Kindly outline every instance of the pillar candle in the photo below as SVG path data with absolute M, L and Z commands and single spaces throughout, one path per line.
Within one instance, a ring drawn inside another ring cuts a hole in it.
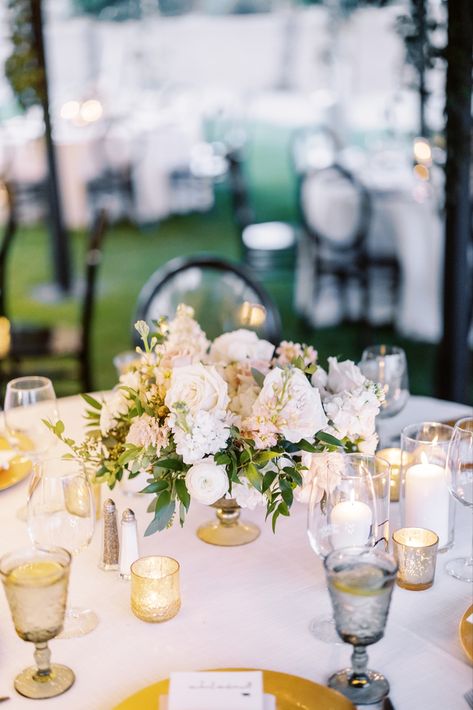
M 331 514 L 330 521 L 334 529 L 331 535 L 331 539 L 334 549 L 339 549 L 345 547 L 366 545 L 369 540 L 372 522 L 372 513 L 370 507 L 366 504 L 360 501 L 350 500 L 341 502 L 334 506 Z
M 449 537 L 449 510 L 450 496 L 445 477 L 445 469 L 439 465 L 428 463 L 421 463 L 410 466 L 406 471 L 405 484 L 405 526 L 422 528 L 433 530 L 439 536 L 439 547 L 446 545 Z

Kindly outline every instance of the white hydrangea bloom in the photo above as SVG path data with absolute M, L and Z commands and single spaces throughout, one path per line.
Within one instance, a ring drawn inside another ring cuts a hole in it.
M 202 410 L 193 415 L 189 413 L 183 417 L 177 417 L 173 415 L 169 418 L 174 437 L 177 453 L 182 456 L 183 460 L 186 464 L 191 464 L 202 459 L 206 456 L 213 454 L 225 447 L 229 434 L 229 429 L 226 422 L 210 412 Z

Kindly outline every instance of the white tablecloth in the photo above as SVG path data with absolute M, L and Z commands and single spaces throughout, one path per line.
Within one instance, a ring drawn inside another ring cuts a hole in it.
M 195 537 L 196 526 L 213 514 L 207 508 L 194 505 L 183 530 L 177 526 L 140 542 L 142 554 L 171 554 L 181 562 L 183 607 L 177 617 L 162 625 L 147 624 L 133 617 L 129 603 L 129 583 L 120 581 L 115 573 L 105 573 L 97 568 L 101 542 L 100 525 L 90 547 L 75 559 L 69 595 L 74 604 L 90 605 L 100 616 L 99 628 L 84 638 L 51 642 L 53 660 L 70 665 L 78 676 L 75 685 L 64 695 L 46 702 L 46 710 L 108 710 L 125 697 L 174 671 L 221 667 L 255 667 L 293 673 L 324 684 L 329 674 L 349 663 L 350 649 L 345 645 L 326 645 L 314 639 L 307 630 L 311 617 L 331 610 L 320 560 L 311 552 L 305 535 L 305 507 L 296 504 L 290 519 L 278 521 L 276 536 L 264 522 L 262 510 L 244 514 L 262 526 L 261 538 L 247 546 L 227 549 L 206 545 Z M 416 594 L 396 587 L 385 638 L 369 649 L 371 666 L 385 673 L 391 682 L 393 703 L 397 710 L 462 710 L 467 707 L 461 695 L 471 686 L 471 672 L 458 641 L 458 622 L 471 600 L 471 587 L 444 574 L 444 560 L 470 551 L 471 510 L 458 510 L 455 549 L 439 559 L 435 586 L 430 590 Z M 32 709 L 34 703 L 17 695 L 11 686 L 15 674 L 32 662 L 33 647 L 16 637 L 3 592 L 0 596 L 0 695 L 11 695 L 8 710 Z M 18 507 L 23 503 L 27 486 L 26 482 L 0 494 L 0 555 L 27 542 L 26 526 L 15 517 Z M 412 397 L 403 413 L 389 422 L 393 433 L 407 423 L 428 418 L 448 419 L 469 412 L 465 406 L 421 397 Z M 81 432 L 80 403 L 76 397 L 60 400 L 61 415 L 72 434 Z M 112 492 L 120 512 L 130 505 L 137 513 L 141 532 L 146 525 L 145 501 Z M 392 510 L 392 527 L 397 526 L 398 504 Z

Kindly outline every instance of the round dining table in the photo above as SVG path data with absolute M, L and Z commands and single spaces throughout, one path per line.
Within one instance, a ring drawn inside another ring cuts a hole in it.
M 349 664 L 351 648 L 344 644 L 327 644 L 314 639 L 308 628 L 313 617 L 332 613 L 322 563 L 309 546 L 306 531 L 306 506 L 295 502 L 289 518 L 279 519 L 275 535 L 264 519 L 264 509 L 243 512 L 243 517 L 260 525 L 261 535 L 254 543 L 238 547 L 218 547 L 206 544 L 195 536 L 198 525 L 215 515 L 212 509 L 193 503 L 183 529 L 177 524 L 148 538 L 142 537 L 150 516 L 146 511 L 149 496 L 127 495 L 117 486 L 113 491 L 103 488 L 102 499 L 111 496 L 120 514 L 130 506 L 137 515 L 141 555 L 168 555 L 177 559 L 181 566 L 182 608 L 175 618 L 162 624 L 145 623 L 134 616 L 130 606 L 130 582 L 121 580 L 117 571 L 101 571 L 102 521 L 98 521 L 92 543 L 73 560 L 68 599 L 72 604 L 92 608 L 100 618 L 98 627 L 81 638 L 51 640 L 52 660 L 72 667 L 77 681 L 66 694 L 37 704 L 49 710 L 110 710 L 134 693 L 176 671 L 224 668 L 248 668 L 272 670 L 292 674 L 323 684 L 331 673 Z M 447 559 L 471 553 L 472 511 L 457 504 L 454 548 L 438 557 L 435 582 L 432 588 L 418 593 L 395 587 L 384 639 L 369 648 L 370 666 L 386 675 L 391 685 L 391 701 L 396 710 L 467 710 L 463 695 L 472 686 L 472 668 L 458 638 L 460 619 L 472 601 L 472 586 L 448 576 L 444 569 Z M 0 593 L 0 696 L 10 696 L 4 710 L 33 709 L 35 701 L 20 697 L 13 688 L 14 676 L 33 661 L 33 645 L 22 642 L 15 632 L 4 593 Z M 25 480 L 0 493 L 0 555 L 30 543 L 26 524 L 17 517 L 18 509 L 25 503 L 29 482 Z M 399 415 L 383 422 L 384 429 L 393 437 L 407 424 L 427 420 L 445 421 L 473 413 L 468 406 L 414 395 Z M 58 400 L 59 410 L 68 434 L 79 438 L 83 432 L 84 403 L 78 396 Z M 390 532 L 399 526 L 399 503 L 391 503 Z M 157 698 L 152 710 L 158 710 Z

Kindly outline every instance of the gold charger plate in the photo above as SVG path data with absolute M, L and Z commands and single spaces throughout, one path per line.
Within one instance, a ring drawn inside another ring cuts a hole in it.
M 473 623 L 466 621 L 473 613 L 473 603 L 464 613 L 460 622 L 459 632 L 461 644 L 471 664 L 473 664 Z
M 6 468 L 0 468 L 0 491 L 10 488 L 18 483 L 30 474 L 31 470 L 31 461 L 24 458 L 20 454 L 11 459 L 9 466 Z M 8 443 L 4 437 L 0 435 L 0 450 L 10 450 Z
M 276 710 L 354 710 L 352 703 L 342 695 L 326 687 L 297 676 L 271 671 L 263 670 L 263 682 L 264 692 L 276 696 Z M 160 696 L 168 694 L 169 679 L 165 679 L 139 691 L 116 706 L 113 710 L 157 710 Z M 257 670 L 259 669 L 217 669 L 215 670 L 228 671 Z

